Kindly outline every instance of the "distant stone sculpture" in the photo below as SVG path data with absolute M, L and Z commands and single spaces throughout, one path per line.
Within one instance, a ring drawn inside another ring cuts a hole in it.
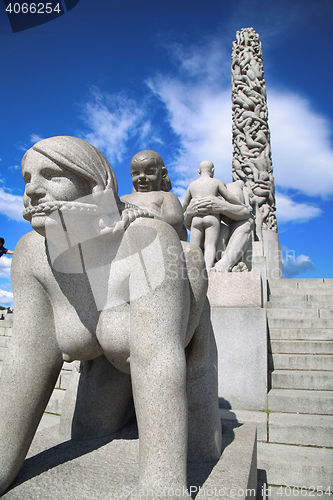
M 237 32 L 235 43 L 233 41 L 232 64 L 233 142 L 234 149 L 233 156 L 233 180 L 243 180 L 248 190 L 252 192 L 251 201 L 256 222 L 255 229 L 257 240 L 262 240 L 262 229 L 277 231 L 277 226 L 275 214 L 274 182 L 271 156 L 270 135 L 268 124 L 268 114 L 266 98 L 266 93 L 262 57 L 262 50 L 258 35 L 253 28 L 247 28 Z
M 220 213 L 202 213 L 198 212 L 191 220 L 191 227 L 190 242 L 199 246 L 203 249 L 206 268 L 209 270 L 214 266 L 217 253 L 217 246 L 220 234 Z M 224 182 L 217 179 L 213 179 L 214 171 L 214 164 L 210 161 L 204 161 L 200 163 L 199 170 L 200 178 L 190 184 L 186 192 L 183 204 L 183 210 L 186 210 L 192 199 L 198 199 L 210 196 L 216 198 L 220 196 L 225 200 L 232 204 L 239 205 L 244 205 L 232 193 L 228 191 Z
M 178 235 L 169 224 L 149 217 L 148 211 L 118 200 L 116 176 L 106 158 L 95 148 L 81 139 L 62 136 L 43 140 L 34 145 L 25 155 L 22 162 L 22 171 L 26 186 L 24 197 L 24 217 L 31 222 L 34 231 L 25 235 L 16 247 L 12 268 L 12 280 L 15 304 L 14 332 L 4 364 L 0 386 L 0 494 L 10 485 L 20 469 L 56 382 L 64 361 L 80 360 L 88 364 L 84 385 L 86 398 L 83 402 L 82 420 L 72 427 L 79 429 L 77 436 L 92 437 L 111 434 L 124 425 L 133 396 L 138 425 L 140 449 L 140 487 L 143 492 L 165 487 L 186 493 L 186 460 L 203 461 L 217 460 L 221 452 L 221 428 L 218 411 L 216 361 L 216 347 L 210 323 L 204 263 L 200 251 L 194 247 L 185 256 Z M 200 353 L 196 347 L 196 338 L 206 339 L 206 348 Z M 94 383 L 94 373 L 102 371 L 103 384 Z M 107 415 L 99 416 L 100 406 Z
M 213 174 L 213 162 L 205 161 L 200 164 L 199 172 L 202 177 L 190 184 L 186 193 L 183 206 L 185 213 L 185 224 L 191 231 L 191 242 L 201 247 L 205 255 L 205 261 L 207 269 L 224 272 L 249 270 L 250 262 L 246 264 L 242 260 L 251 240 L 251 232 L 253 225 L 248 193 L 242 181 L 226 184 L 219 180 L 211 178 Z

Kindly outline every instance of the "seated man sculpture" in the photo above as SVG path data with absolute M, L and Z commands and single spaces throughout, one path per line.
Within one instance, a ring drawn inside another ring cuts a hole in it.
M 27 151 L 22 162 L 22 171 L 26 186 L 24 196 L 24 216 L 35 230 L 22 237 L 16 248 L 12 268 L 12 281 L 15 304 L 14 332 L 4 364 L 0 386 L 0 495 L 11 484 L 20 469 L 57 380 L 64 361 L 78 360 L 100 364 L 102 359 L 109 361 L 108 393 L 103 395 L 110 409 L 107 426 L 101 430 L 107 435 L 121 428 L 133 395 L 139 434 L 140 460 L 139 486 L 143 492 L 165 487 L 186 491 L 186 459 L 197 461 L 217 460 L 221 452 L 221 428 L 218 411 L 216 360 L 216 348 L 210 324 L 206 298 L 207 282 L 200 250 L 185 256 L 178 235 L 168 223 L 148 217 L 146 211 L 119 201 L 115 175 L 108 161 L 97 149 L 81 139 L 61 136 L 42 140 Z M 186 372 L 192 363 L 191 346 L 198 329 L 205 330 L 210 348 L 205 370 Z M 88 412 L 98 411 L 98 406 L 92 402 Z M 191 272 L 194 268 L 197 279 L 191 282 Z

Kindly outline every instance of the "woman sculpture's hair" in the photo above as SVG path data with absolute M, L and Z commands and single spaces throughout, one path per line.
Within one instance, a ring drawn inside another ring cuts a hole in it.
M 116 178 L 113 170 L 110 164 L 103 154 L 96 148 L 82 139 L 68 136 L 56 136 L 39 141 L 29 150 L 25 154 L 22 160 L 22 167 L 24 166 L 25 160 L 31 149 L 45 156 L 55 163 L 62 167 L 71 171 L 78 176 L 86 180 L 95 182 L 97 186 L 100 186 L 101 190 L 112 189 L 114 193 L 116 200 L 118 200 L 118 187 Z

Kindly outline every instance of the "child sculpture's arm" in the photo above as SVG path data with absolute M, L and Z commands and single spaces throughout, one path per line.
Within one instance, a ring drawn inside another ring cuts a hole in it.
M 170 192 L 165 192 L 163 202 L 161 209 L 161 215 L 156 217 L 156 218 L 164 221 L 171 225 L 176 231 L 178 234 L 182 229 L 184 220 L 182 207 L 180 202 L 176 196 L 176 195 Z

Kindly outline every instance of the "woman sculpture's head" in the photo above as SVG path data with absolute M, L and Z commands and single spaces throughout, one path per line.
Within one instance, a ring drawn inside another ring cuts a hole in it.
M 33 228 L 40 232 L 38 228 L 45 225 L 45 217 L 65 203 L 72 202 L 89 195 L 111 189 L 114 195 L 115 201 L 119 202 L 117 180 L 110 164 L 103 154 L 96 148 L 82 139 L 66 136 L 58 136 L 41 140 L 25 153 L 22 162 L 22 171 L 26 186 L 23 199 L 25 208 L 22 216 L 31 222 Z

